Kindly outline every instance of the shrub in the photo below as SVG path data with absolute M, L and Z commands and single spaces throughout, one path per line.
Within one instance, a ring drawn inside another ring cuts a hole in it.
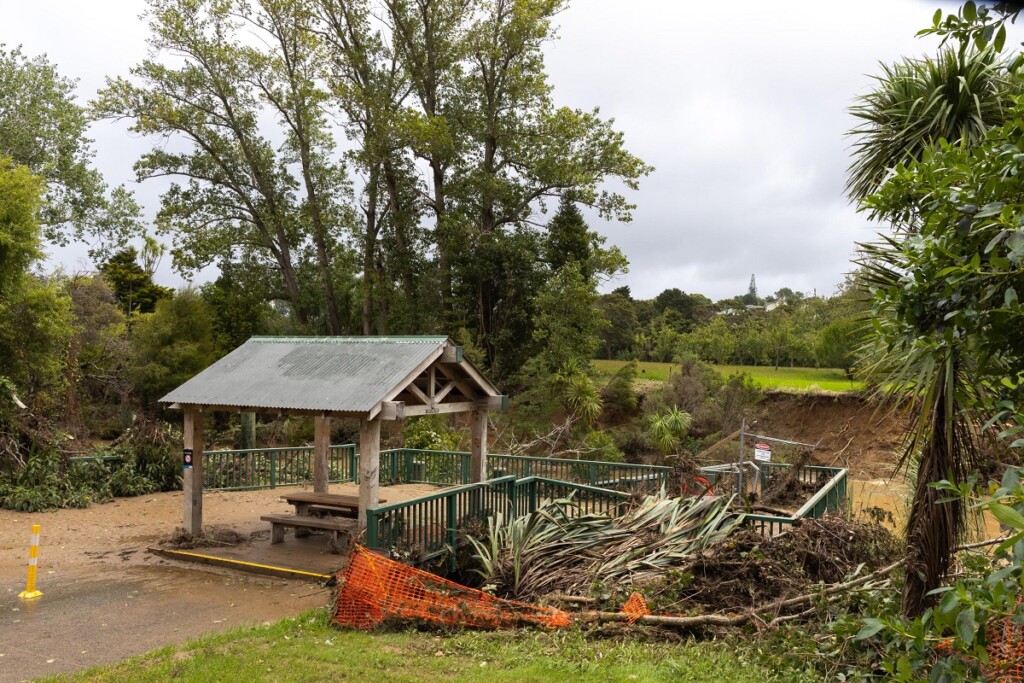
M 450 428 L 447 416 L 443 415 L 431 415 L 408 419 L 403 426 L 403 442 L 406 448 L 443 451 L 457 451 L 460 445 L 461 437 L 459 432 Z

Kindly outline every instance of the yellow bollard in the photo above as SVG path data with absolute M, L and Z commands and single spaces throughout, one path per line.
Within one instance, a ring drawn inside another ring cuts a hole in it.
M 43 593 L 36 589 L 37 566 L 38 550 L 40 535 L 40 525 L 37 524 L 32 526 L 32 539 L 29 554 L 29 560 L 26 589 L 17 596 L 22 599 L 29 599 L 41 597 Z

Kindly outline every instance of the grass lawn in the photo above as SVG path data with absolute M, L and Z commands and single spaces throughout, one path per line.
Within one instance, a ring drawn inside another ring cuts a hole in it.
M 54 681 L 186 680 L 191 681 L 398 681 L 420 683 L 461 680 L 484 681 L 652 681 L 745 683 L 813 680 L 799 673 L 755 663 L 727 642 L 671 643 L 591 637 L 578 630 L 550 632 L 523 630 L 508 632 L 460 632 L 444 634 L 409 631 L 363 633 L 337 630 L 329 625 L 326 610 L 315 610 L 270 626 L 252 627 L 212 636 L 64 677 L 44 679 Z
M 806 391 L 815 387 L 822 390 L 838 392 L 847 392 L 862 388 L 862 383 L 848 380 L 841 369 L 819 368 L 795 368 L 781 367 L 777 370 L 772 366 L 750 366 L 716 365 L 712 366 L 725 376 L 739 372 L 744 372 L 751 376 L 756 383 L 765 388 L 800 391 Z M 639 362 L 639 378 L 664 381 L 668 378 L 670 368 L 678 372 L 678 367 L 668 363 Z M 609 376 L 625 365 L 628 361 L 602 360 L 595 360 L 594 364 L 598 371 Z

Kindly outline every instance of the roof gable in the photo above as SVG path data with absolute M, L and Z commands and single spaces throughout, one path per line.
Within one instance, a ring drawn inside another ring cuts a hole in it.
M 460 381 L 469 383 L 482 396 L 498 396 L 495 387 L 456 352 L 457 348 L 446 336 L 426 337 L 254 337 L 162 398 L 162 403 L 260 410 L 302 411 L 371 415 L 379 411 L 382 401 L 391 400 L 435 362 L 449 361 L 446 366 L 457 367 Z

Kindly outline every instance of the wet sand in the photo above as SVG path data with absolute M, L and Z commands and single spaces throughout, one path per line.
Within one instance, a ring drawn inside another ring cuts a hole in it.
M 181 491 L 114 500 L 82 509 L 27 514 L 0 509 L 0 682 L 19 681 L 109 662 L 202 635 L 248 624 L 262 624 L 328 604 L 330 591 L 313 583 L 279 580 L 169 561 L 145 550 L 172 535 L 181 525 L 183 503 Z M 239 492 L 207 492 L 204 496 L 204 525 L 232 530 L 249 538 L 245 555 L 259 558 L 261 547 L 269 547 L 269 525 L 258 518 L 263 514 L 293 512 L 279 496 L 295 487 Z M 32 601 L 21 601 L 16 595 L 24 589 L 31 525 L 41 524 L 38 587 L 44 596 Z M 301 542 L 303 552 L 318 555 L 315 572 L 336 562 L 323 535 L 297 540 L 290 535 L 273 549 L 282 554 L 290 543 Z M 434 487 L 409 485 L 381 488 L 382 497 L 395 501 L 438 490 Z M 358 489 L 351 485 L 333 485 L 331 493 L 356 494 Z

